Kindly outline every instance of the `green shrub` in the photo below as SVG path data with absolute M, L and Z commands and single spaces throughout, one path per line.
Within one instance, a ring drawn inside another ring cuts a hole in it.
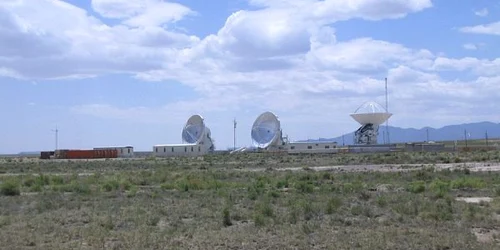
M 54 185 L 60 185 L 64 184 L 64 178 L 60 176 L 56 175 L 54 175 L 50 178 L 50 182 Z
M 120 181 L 119 188 L 119 189 L 123 191 L 126 190 L 130 190 L 133 186 L 131 182 L 127 180 L 123 179 Z
M 71 183 L 55 186 L 54 186 L 51 188 L 55 191 L 64 192 L 71 192 L 81 194 L 90 194 L 91 192 L 90 186 L 88 184 L 79 182 L 75 180 L 74 180 L 70 182 Z
M 436 199 L 437 198 L 441 198 L 445 197 L 448 193 L 450 189 L 450 185 L 449 182 L 444 181 L 437 179 L 436 178 L 429 186 L 430 190 L 432 191 Z
M 114 220 L 113 222 L 113 217 L 110 215 L 109 215 L 102 218 L 100 218 L 99 223 L 100 226 L 108 231 L 113 230 L 115 227 Z
M 31 187 L 35 185 L 36 183 L 35 177 L 31 176 L 27 176 L 23 181 L 23 186 L 27 187 Z
M 452 200 L 451 198 L 447 198 L 445 199 L 441 199 L 434 202 L 427 206 L 422 214 L 424 218 L 425 218 L 437 221 L 448 221 L 453 219 L 453 213 Z
M 247 189 L 247 194 L 249 199 L 251 200 L 255 200 L 259 197 L 260 193 L 259 190 L 252 186 L 249 186 Z
M 257 212 L 267 217 L 272 217 L 274 216 L 274 212 L 271 203 L 267 200 L 265 200 L 256 204 L 256 212 Z
M 468 168 L 464 168 L 463 172 L 464 172 L 465 175 L 470 175 L 470 169 Z
M 266 223 L 266 219 L 263 215 L 259 213 L 255 213 L 253 217 L 253 218 L 255 225 L 261 227 L 259 226 L 264 226 Z
M 164 183 L 163 183 L 159 186 L 163 189 L 168 190 L 172 190 L 176 188 L 175 184 L 170 182 L 166 182 Z
M 17 180 L 13 179 L 8 179 L 1 184 L 0 189 L 0 193 L 5 196 L 16 196 L 20 195 L 20 184 Z
M 394 211 L 401 215 L 412 216 L 416 216 L 420 213 L 421 207 L 425 206 L 424 201 L 425 200 L 417 199 L 410 199 L 406 201 L 401 200 L 396 203 L 393 206 Z
M 146 220 L 146 225 L 151 226 L 157 226 L 160 221 L 160 217 L 156 215 L 149 215 Z
M 452 189 L 462 189 L 469 188 L 478 189 L 483 188 L 487 185 L 486 184 L 483 179 L 477 178 L 466 177 L 462 177 L 462 178 L 454 180 L 450 184 Z
M 36 183 L 41 186 L 50 185 L 50 178 L 51 180 L 50 176 L 47 176 L 43 174 L 40 174 L 36 179 Z
M 371 194 L 367 191 L 364 190 L 360 191 L 360 192 L 358 196 L 360 200 L 367 201 L 371 198 Z
M 377 205 L 381 207 L 386 207 L 388 203 L 386 197 L 384 196 L 378 196 L 376 200 Z
M 336 212 L 342 205 L 342 199 L 338 197 L 332 197 L 327 203 L 326 209 L 326 213 L 328 214 L 332 214 Z
M 289 186 L 288 179 L 280 179 L 282 180 L 278 180 L 276 184 L 276 188 L 280 189 L 281 188 L 288 188 Z
M 494 190 L 494 194 L 497 196 L 500 196 L 500 186 L 496 186 Z
M 11 217 L 5 216 L 1 216 L 0 214 L 0 228 L 2 228 L 2 227 L 10 225 L 12 222 Z
M 407 187 L 407 191 L 411 192 L 412 193 L 420 193 L 425 192 L 426 186 L 424 181 L 416 181 L 409 183 Z
M 342 191 L 346 193 L 355 192 L 359 192 L 364 189 L 364 186 L 362 182 L 358 180 L 355 181 L 350 183 L 344 183 L 342 189 Z
M 478 205 L 472 204 L 466 204 L 466 209 L 464 214 L 465 218 L 472 221 L 472 220 L 476 219 L 476 217 L 479 211 L 477 210 L 479 210 L 477 206 Z
M 430 180 L 433 178 L 433 173 L 434 169 L 433 168 L 431 169 L 421 169 L 416 171 L 415 176 L 417 180 L 425 181 Z
M 102 189 L 103 187 L 104 191 L 109 192 L 118 189 L 120 185 L 119 181 L 115 179 L 107 179 L 102 185 Z
M 304 200 L 303 200 L 297 204 L 299 205 L 299 206 L 302 211 L 303 216 L 305 221 L 312 219 L 315 214 L 315 208 L 311 202 Z
M 305 181 L 300 181 L 295 184 L 295 189 L 296 187 L 297 191 L 304 193 L 312 193 L 314 191 L 314 187 L 313 184 L 309 183 Z
M 270 190 L 267 194 L 268 197 L 273 198 L 278 198 L 280 197 L 280 193 L 278 191 L 274 190 Z
M 288 218 L 290 223 L 292 224 L 296 224 L 298 222 L 298 218 L 300 214 L 300 208 L 298 206 L 294 205 L 289 209 L 289 213 Z
M 134 197 L 137 193 L 138 189 L 137 186 L 133 185 L 132 184 L 128 190 L 130 191 L 127 193 L 127 197 Z
M 182 179 L 177 182 L 178 189 L 186 192 L 190 190 L 201 190 L 205 188 L 204 183 L 203 181 L 197 178 L 193 178 L 188 176 L 187 178 Z
M 363 208 L 359 205 L 355 205 L 351 207 L 351 214 L 355 216 L 361 215 L 363 211 Z
M 333 179 L 333 175 L 332 174 L 328 172 L 324 172 L 322 175 L 322 177 L 324 180 L 328 180 Z
M 223 225 L 226 226 L 231 226 L 232 224 L 231 218 L 230 216 L 230 212 L 228 207 L 225 207 L 222 212 L 222 215 L 223 219 L 222 217 Z

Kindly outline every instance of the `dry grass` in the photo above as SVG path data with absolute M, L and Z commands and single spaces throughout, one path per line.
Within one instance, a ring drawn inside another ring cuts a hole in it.
M 182 169 L 197 169 L 201 168 L 220 169 L 234 169 L 267 168 L 277 169 L 284 168 L 304 168 L 318 166 L 366 166 L 376 164 L 397 164 L 401 165 L 422 164 L 458 164 L 467 162 L 500 163 L 500 151 L 486 151 L 484 152 L 405 152 L 377 153 L 324 155 L 318 154 L 291 155 L 281 154 L 273 154 L 270 158 L 268 154 L 256 153 L 229 155 L 213 155 L 191 159 L 187 158 L 156 158 L 152 157 L 139 159 L 108 159 L 86 160 L 41 160 L 34 158 L 10 158 L 0 159 L 0 173 L 54 173 L 65 174 L 69 173 L 106 172 L 113 172 L 127 170 L 153 170 L 159 168 L 168 168 L 173 170 Z
M 4 249 L 354 249 L 498 249 L 500 202 L 499 192 L 500 174 L 496 172 L 473 172 L 466 170 L 445 170 L 436 172 L 431 168 L 402 172 L 389 172 L 309 171 L 276 171 L 289 166 L 311 167 L 358 157 L 357 162 L 381 156 L 321 156 L 314 158 L 307 156 L 275 156 L 271 158 L 241 155 L 237 157 L 224 156 L 193 160 L 184 159 L 81 162 L 6 163 L 0 165 L 5 173 L 19 173 L 13 176 L 3 175 L 0 179 L 10 189 L 19 189 L 20 195 L 0 195 L 0 241 Z M 457 201 L 456 197 L 472 197 L 493 197 L 492 202 L 475 204 Z M 240 171 L 246 167 L 268 169 L 265 171 Z M 384 161 L 394 161 L 402 156 L 397 154 L 388 156 Z

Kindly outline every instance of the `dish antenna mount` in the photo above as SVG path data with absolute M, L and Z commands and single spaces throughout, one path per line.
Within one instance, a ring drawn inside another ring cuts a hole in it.
M 268 111 L 261 114 L 257 118 L 254 122 L 252 127 L 251 134 L 252 142 L 254 146 L 260 149 L 269 149 L 278 147 L 282 145 L 283 143 L 282 133 L 279 120 L 277 116 L 273 113 Z
M 390 118 L 392 114 L 388 112 L 379 104 L 375 102 L 370 101 L 362 104 L 354 113 L 349 115 L 360 124 L 362 125 L 355 133 L 355 144 L 377 144 L 379 126 Z
M 204 119 L 199 115 L 194 115 L 189 118 L 184 127 L 182 131 L 182 139 L 184 143 L 193 144 L 204 144 L 208 142 L 212 143 L 211 134 L 209 128 L 205 126 Z

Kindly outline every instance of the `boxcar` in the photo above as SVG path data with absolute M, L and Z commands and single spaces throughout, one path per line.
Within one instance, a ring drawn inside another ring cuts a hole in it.
M 41 151 L 40 154 L 40 159 L 50 159 L 52 155 L 53 157 L 55 153 L 54 151 L 53 151 Z
M 94 151 L 93 158 L 117 158 L 118 156 L 118 150 L 114 149 L 95 149 L 94 148 L 93 153 Z

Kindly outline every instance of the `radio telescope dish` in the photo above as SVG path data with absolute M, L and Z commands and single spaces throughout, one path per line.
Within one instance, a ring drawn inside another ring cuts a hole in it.
M 378 138 L 379 125 L 383 123 L 389 119 L 393 115 L 389 112 L 379 104 L 375 102 L 366 102 L 360 106 L 351 116 L 355 120 L 362 125 L 362 126 L 355 131 L 354 136 L 354 140 L 355 144 L 363 144 L 368 145 L 373 144 L 377 144 Z
M 204 135 L 206 131 L 206 128 L 204 123 L 204 119 L 199 115 L 192 115 L 188 120 L 182 132 L 182 138 L 183 142 L 193 144 L 198 143 L 202 140 Z
M 281 133 L 280 122 L 275 114 L 271 112 L 263 112 L 255 121 L 252 127 L 251 134 L 253 145 L 259 148 L 266 148 L 270 146 L 278 143 L 281 138 Z
M 366 102 L 360 106 L 354 113 L 349 115 L 361 125 L 371 124 L 375 125 L 379 125 L 383 123 L 390 118 L 392 114 L 387 112 L 385 108 L 384 108 L 379 104 L 375 102 Z

